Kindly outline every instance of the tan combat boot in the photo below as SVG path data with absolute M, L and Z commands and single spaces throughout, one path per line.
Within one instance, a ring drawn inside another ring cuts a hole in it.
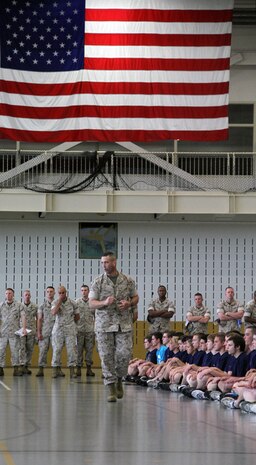
M 58 367 L 53 367 L 52 376 L 52 378 L 57 378 L 58 376 Z
M 40 366 L 37 373 L 36 372 L 36 377 L 44 377 L 44 368 L 41 366 Z
M 57 367 L 57 376 L 60 377 L 65 377 L 65 373 L 61 370 L 61 367 Z
M 14 366 L 13 376 L 23 376 L 23 367 Z
M 108 384 L 107 386 L 109 393 L 108 398 L 107 396 L 107 401 L 110 402 L 115 402 L 117 401 L 116 392 L 116 387 L 114 383 L 110 383 L 112 384 Z
M 82 367 L 78 366 L 76 368 L 76 375 L 77 377 L 81 377 L 82 372 L 81 374 L 81 368 Z
M 118 399 L 122 399 L 124 394 L 123 386 L 122 381 L 121 377 L 120 379 L 119 377 L 117 382 L 116 389 L 116 395 Z
M 28 368 L 29 367 L 25 365 L 23 368 L 23 374 L 31 375 L 32 373 L 32 371 Z
M 87 367 L 86 376 L 90 377 L 94 377 L 95 375 L 95 374 L 92 370 L 90 365 L 88 366 Z
M 77 378 L 77 375 L 75 371 L 75 367 L 70 367 L 70 377 L 71 379 L 76 378 Z

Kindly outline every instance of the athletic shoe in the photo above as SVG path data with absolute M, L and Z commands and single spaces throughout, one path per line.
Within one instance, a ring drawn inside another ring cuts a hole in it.
M 159 380 L 149 379 L 147 382 L 147 386 L 150 387 L 154 388 L 158 388 L 159 382 L 160 382 Z
M 210 397 L 213 401 L 214 400 L 220 401 L 221 391 L 214 390 L 216 391 L 211 391 L 210 393 Z
M 240 408 L 243 412 L 250 413 L 249 409 L 250 405 L 250 403 L 246 401 L 241 401 L 239 405 Z
M 245 401 L 242 401 L 239 406 L 241 410 L 247 413 L 256 413 L 256 402 L 253 403 Z
M 233 409 L 236 408 L 235 404 L 235 400 L 231 397 L 226 397 L 228 396 L 224 397 L 220 400 L 221 405 L 225 406 L 225 407 Z
M 187 397 L 191 398 L 192 397 L 192 393 L 195 389 L 189 386 L 185 386 L 187 387 L 184 387 L 181 389 L 180 390 L 181 393 Z
M 169 382 L 164 381 L 160 381 L 158 384 L 158 388 L 162 389 L 160 390 L 170 391 L 170 386 Z
M 226 397 L 233 398 L 234 400 L 238 398 L 238 394 L 235 392 L 232 391 L 227 393 L 222 393 L 220 397 L 220 399 L 222 399 Z
M 189 386 L 185 384 L 182 384 L 178 386 L 178 391 L 181 392 L 182 392 L 182 389 L 189 387 Z
M 191 394 L 192 397 L 199 400 L 205 400 L 204 391 L 198 389 L 194 389 Z
M 173 383 L 172 382 L 169 386 L 169 390 L 172 392 L 177 392 L 179 391 L 179 387 L 180 385 Z

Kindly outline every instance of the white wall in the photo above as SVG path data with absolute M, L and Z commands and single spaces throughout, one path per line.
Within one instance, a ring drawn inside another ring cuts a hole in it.
M 167 285 L 169 292 L 169 297 L 175 300 L 177 308 L 177 320 L 182 320 L 196 291 L 203 292 L 207 306 L 214 310 L 228 283 L 234 287 L 238 298 L 241 302 L 249 300 L 256 285 L 255 270 L 256 249 L 255 226 L 251 224 L 192 223 L 166 224 L 152 221 L 145 223 L 120 223 L 118 227 L 118 267 L 135 278 L 140 296 L 139 319 L 144 320 L 147 305 L 152 293 L 160 283 Z M 82 260 L 78 258 L 78 223 L 36 222 L 14 222 L 1 223 L 0 238 L 0 299 L 4 298 L 5 287 L 14 287 L 17 299 L 21 298 L 22 289 L 31 288 L 33 300 L 41 304 L 44 294 L 44 289 L 48 284 L 57 287 L 60 283 L 66 285 L 72 298 L 78 297 L 81 283 L 90 283 L 93 277 L 101 272 L 99 260 Z

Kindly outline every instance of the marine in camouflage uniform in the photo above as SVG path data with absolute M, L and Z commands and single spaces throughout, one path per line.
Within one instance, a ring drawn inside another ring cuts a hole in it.
M 133 323 L 137 318 L 137 309 L 138 297 L 134 281 L 116 269 L 116 259 L 113 253 L 107 252 L 101 257 L 101 262 L 105 272 L 94 280 L 91 287 L 89 295 L 90 307 L 95 309 L 95 330 L 98 349 L 101 360 L 104 379 L 104 383 L 108 388 L 109 392 L 108 401 L 113 402 L 123 397 L 122 377 L 126 376 L 132 352 L 133 336 L 132 332 L 133 328 Z
M 165 286 L 161 285 L 157 289 L 158 294 L 158 298 L 152 299 L 148 307 L 148 320 L 150 324 L 149 329 L 149 333 L 151 334 L 154 332 L 159 332 L 163 333 L 170 330 L 170 320 L 175 313 L 175 306 L 173 302 L 169 300 L 166 296 L 167 291 Z
M 1 321 L 0 330 L 0 376 L 4 375 L 3 367 L 5 366 L 6 349 L 9 342 L 11 354 L 11 362 L 14 367 L 14 376 L 19 376 L 23 374 L 19 369 L 19 359 L 20 337 L 14 334 L 20 329 L 20 321 L 22 321 L 23 331 L 26 332 L 26 325 L 25 312 L 23 304 L 14 300 L 14 292 L 12 288 L 7 288 L 5 292 L 5 301 L 0 303 L 0 323 Z
M 23 301 L 25 312 L 26 324 L 27 328 L 32 331 L 25 336 L 21 337 L 20 344 L 19 356 L 20 360 L 20 364 L 23 368 L 23 374 L 31 374 L 32 372 L 28 367 L 31 363 L 34 347 L 36 342 L 37 328 L 37 316 L 38 306 L 31 302 L 31 294 L 29 290 L 25 290 L 23 293 Z
M 38 361 L 39 369 L 36 375 L 37 377 L 44 376 L 44 369 L 47 365 L 47 355 L 51 345 L 52 335 L 52 331 L 54 324 L 55 320 L 55 316 L 53 316 L 51 311 L 52 303 L 54 299 L 55 291 L 54 287 L 48 286 L 46 289 L 46 298 L 42 305 L 39 307 L 38 312 L 37 333 L 39 349 L 39 357 Z
M 225 290 L 225 300 L 223 300 L 218 304 L 217 311 L 217 321 L 219 324 L 219 332 L 223 332 L 226 333 L 230 331 L 237 330 L 239 331 L 241 326 L 241 320 L 243 316 L 244 312 L 244 308 L 238 301 L 234 299 L 234 289 L 231 287 L 227 287 Z
M 186 324 L 185 328 L 189 334 L 193 335 L 199 333 L 208 334 L 208 322 L 210 319 L 211 314 L 209 309 L 203 305 L 203 297 L 201 293 L 196 293 L 194 296 L 195 305 L 190 308 L 186 315 Z
M 76 377 L 74 370 L 74 368 L 77 364 L 77 331 L 76 322 L 80 319 L 78 306 L 75 301 L 67 297 L 67 290 L 63 285 L 58 288 L 59 299 L 52 302 L 52 314 L 56 316 L 55 322 L 53 328 L 52 335 L 53 357 L 52 355 L 53 378 L 60 376 L 59 369 L 61 365 L 61 353 L 65 342 L 68 358 L 68 365 L 70 368 L 70 374 L 71 378 Z
M 254 291 L 253 300 L 250 301 L 246 304 L 245 309 L 244 316 L 245 328 L 249 326 L 251 326 L 256 327 L 256 291 Z
M 93 362 L 93 350 L 95 341 L 94 324 L 94 311 L 89 308 L 89 300 L 88 296 L 89 292 L 89 287 L 86 285 L 82 285 L 81 288 L 82 297 L 76 300 L 79 309 L 80 317 L 79 321 L 77 323 L 77 349 L 78 353 L 77 362 L 77 370 L 76 372 L 77 376 L 81 376 L 81 368 L 83 365 L 83 361 L 84 353 L 85 351 L 85 358 L 87 370 L 86 375 L 89 376 L 95 376 L 95 374 L 91 369 Z

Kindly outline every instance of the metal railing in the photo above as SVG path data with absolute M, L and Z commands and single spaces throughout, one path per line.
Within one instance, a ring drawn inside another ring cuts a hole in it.
M 226 152 L 193 153 L 183 152 L 164 152 L 141 154 L 126 152 L 94 152 L 68 151 L 61 153 L 57 153 L 44 152 L 48 155 L 42 157 L 42 151 L 0 149 L 0 188 L 23 188 L 48 192 L 71 192 L 79 190 L 113 189 L 118 190 L 181 190 L 220 189 L 233 192 L 243 192 L 256 189 L 255 162 L 256 153 Z M 27 162 L 31 162 L 28 169 L 23 168 Z M 192 182 L 199 179 L 203 181 L 202 186 L 197 182 Z M 10 177 L 5 175 L 11 173 Z

